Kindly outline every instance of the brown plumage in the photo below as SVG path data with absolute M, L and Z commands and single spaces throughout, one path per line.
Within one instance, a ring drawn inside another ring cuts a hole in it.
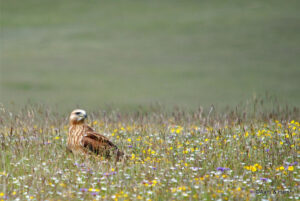
M 98 155 L 103 156 L 107 158 L 111 158 L 114 154 L 117 160 L 121 160 L 119 159 L 125 154 L 119 150 L 117 146 L 112 143 L 107 137 L 96 132 L 84 122 L 87 117 L 86 111 L 78 109 L 72 112 L 70 116 L 70 125 L 67 143 L 67 148 L 74 153 L 82 153 L 87 154 L 94 153 Z

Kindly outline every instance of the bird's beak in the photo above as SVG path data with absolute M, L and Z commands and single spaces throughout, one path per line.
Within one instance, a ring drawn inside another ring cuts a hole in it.
M 86 119 L 87 118 L 87 114 L 80 114 L 79 117 L 80 117 L 79 120 L 80 122 L 82 119 Z

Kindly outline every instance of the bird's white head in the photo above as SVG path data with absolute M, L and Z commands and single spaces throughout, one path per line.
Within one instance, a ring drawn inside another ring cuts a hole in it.
M 74 110 L 72 111 L 69 119 L 71 125 L 72 124 L 81 124 L 85 122 L 83 121 L 87 118 L 87 114 L 85 110 L 79 109 Z

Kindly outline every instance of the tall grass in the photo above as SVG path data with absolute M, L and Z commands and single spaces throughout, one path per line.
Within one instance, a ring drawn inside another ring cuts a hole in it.
M 255 100 L 247 105 L 239 106 L 234 109 L 221 112 L 216 111 L 213 107 L 194 111 L 189 111 L 179 108 L 175 108 L 171 111 L 165 111 L 162 106 L 157 105 L 145 110 L 123 113 L 114 110 L 90 112 L 88 123 L 98 132 L 108 137 L 131 157 L 128 161 L 115 164 L 113 161 L 108 161 L 95 157 L 86 157 L 74 156 L 66 151 L 66 141 L 68 126 L 68 114 L 62 114 L 55 110 L 36 105 L 28 105 L 17 113 L 12 113 L 5 108 L 1 106 L 0 123 L 0 145 L 1 149 L 0 166 L 0 200 L 139 200 L 259 200 L 263 199 L 280 200 L 293 200 L 299 198 L 299 129 L 299 108 L 288 108 L 274 105 L 267 110 L 263 110 L 265 102 Z

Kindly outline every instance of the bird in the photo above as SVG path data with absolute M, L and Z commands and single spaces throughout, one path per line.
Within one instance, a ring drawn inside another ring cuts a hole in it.
M 67 150 L 75 154 L 82 153 L 86 155 L 96 154 L 97 155 L 102 156 L 108 159 L 114 155 L 116 157 L 116 161 L 120 161 L 125 154 L 113 143 L 105 136 L 94 131 L 94 129 L 86 124 L 85 121 L 87 118 L 87 114 L 85 110 L 81 109 L 76 109 L 71 112 L 69 119 L 69 129 L 67 141 Z

